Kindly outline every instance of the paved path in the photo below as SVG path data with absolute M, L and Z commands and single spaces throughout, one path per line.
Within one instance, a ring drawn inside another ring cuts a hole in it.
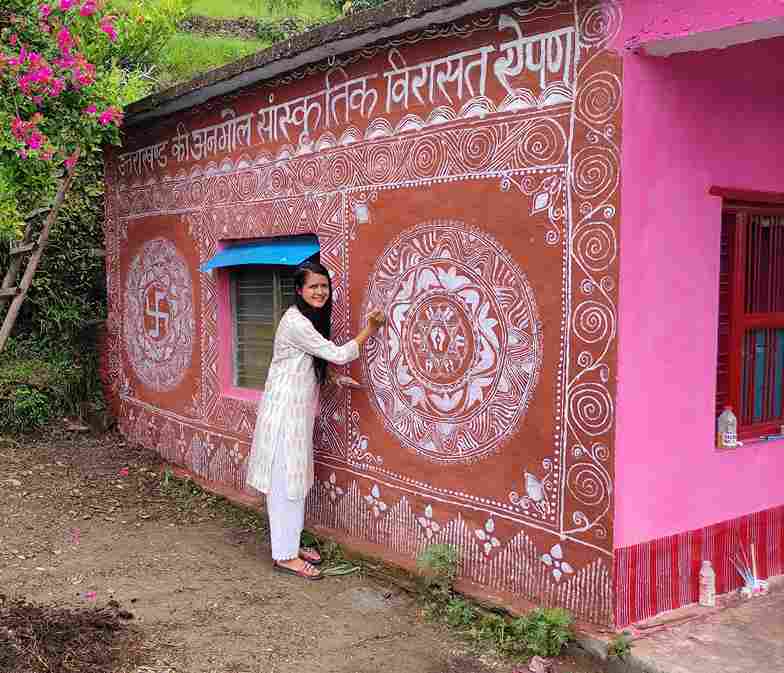
M 699 618 L 635 641 L 629 668 L 638 672 L 653 673 L 784 673 L 784 577 L 772 582 L 772 589 L 769 595 L 741 602 L 734 598 L 725 601 L 728 606 Z M 698 613 L 699 608 L 692 606 L 682 611 L 684 615 Z M 675 617 L 677 612 L 667 616 Z

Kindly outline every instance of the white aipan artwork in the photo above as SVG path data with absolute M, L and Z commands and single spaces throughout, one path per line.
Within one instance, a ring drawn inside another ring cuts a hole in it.
M 126 302 L 124 340 L 129 362 L 134 372 L 142 383 L 153 390 L 161 392 L 170 391 L 180 384 L 190 367 L 193 354 L 194 320 L 191 274 L 185 261 L 173 242 L 164 238 L 156 238 L 146 242 L 129 264 L 124 297 Z
M 390 244 L 372 271 L 366 305 L 384 307 L 388 320 L 377 340 L 378 346 L 365 351 L 364 364 L 372 402 L 387 427 L 404 446 L 434 462 L 470 463 L 498 451 L 523 417 L 537 383 L 542 363 L 542 331 L 532 288 L 525 275 L 506 250 L 489 234 L 456 221 L 431 221 L 405 231 Z

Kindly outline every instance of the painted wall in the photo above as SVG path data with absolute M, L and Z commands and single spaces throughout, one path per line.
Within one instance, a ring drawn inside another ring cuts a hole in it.
M 623 44 L 684 36 L 707 32 L 732 28 L 744 24 L 755 22 L 764 22 L 784 17 L 784 4 L 779 0 L 747 0 L 740 2 L 732 0 L 628 0 L 624 4 L 624 15 Z
M 617 316 L 621 93 L 620 59 L 604 49 L 620 27 L 618 6 L 609 2 L 610 22 L 596 3 L 542 1 L 504 7 L 338 58 L 133 131 L 107 168 L 110 375 L 119 401 L 120 425 L 127 435 L 194 473 L 242 491 L 256 408 L 252 395 L 239 395 L 225 385 L 230 358 L 220 358 L 221 322 L 227 319 L 224 284 L 197 269 L 222 243 L 274 235 L 316 233 L 335 288 L 334 336 L 343 342 L 358 330 L 369 305 L 386 305 L 390 321 L 349 371 L 367 382 L 367 392 L 325 392 L 316 433 L 316 484 L 308 500 L 307 522 L 354 545 L 408 565 L 431 542 L 458 544 L 463 550 L 463 578 L 477 594 L 566 606 L 585 619 L 607 623 L 612 620 L 613 451 Z
M 774 65 L 784 60 L 784 37 L 745 45 L 660 59 L 625 53 L 624 58 L 624 120 L 621 259 L 620 335 L 617 439 L 616 548 L 720 522 L 784 503 L 784 442 L 750 444 L 732 453 L 714 452 L 714 404 L 716 369 L 719 251 L 721 199 L 707 195 L 711 185 L 784 192 L 784 171 L 781 160 L 784 137 L 780 94 L 784 85 L 784 71 Z M 650 3 L 638 2 L 627 9 L 625 34 L 634 33 Z

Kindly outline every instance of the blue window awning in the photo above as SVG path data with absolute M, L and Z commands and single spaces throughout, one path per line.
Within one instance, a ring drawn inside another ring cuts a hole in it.
M 316 236 L 298 236 L 283 238 L 262 240 L 251 243 L 236 244 L 222 250 L 200 267 L 202 272 L 206 272 L 216 268 L 223 267 L 247 265 L 275 265 L 296 266 L 319 252 L 319 244 Z

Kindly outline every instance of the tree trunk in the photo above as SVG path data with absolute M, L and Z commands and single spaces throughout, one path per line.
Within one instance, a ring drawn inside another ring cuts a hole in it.
M 51 228 L 70 188 L 76 170 L 76 162 L 72 167 L 68 169 L 67 175 L 60 187 L 54 202 L 47 216 L 37 242 L 37 247 L 32 253 L 18 288 L 18 292 L 13 298 L 0 329 L 0 353 L 2 352 L 13 328 L 22 304 L 30 287 L 47 242 Z M 79 149 L 74 156 L 78 160 Z

